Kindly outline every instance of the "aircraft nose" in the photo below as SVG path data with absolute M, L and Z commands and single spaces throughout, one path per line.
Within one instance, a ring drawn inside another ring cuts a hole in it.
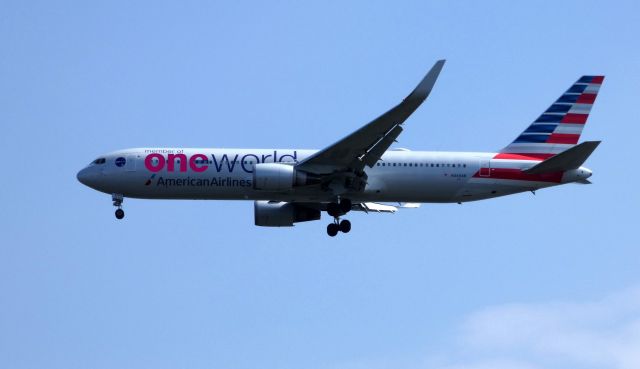
M 85 185 L 88 185 L 88 177 L 87 168 L 84 168 L 77 173 L 77 178 L 79 182 Z
M 77 173 L 77 178 L 79 182 L 89 187 L 93 187 L 96 183 L 96 175 L 95 171 L 88 167 L 84 168 Z

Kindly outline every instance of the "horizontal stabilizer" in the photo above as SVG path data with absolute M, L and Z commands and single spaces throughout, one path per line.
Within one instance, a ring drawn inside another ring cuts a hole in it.
M 560 172 L 578 168 L 582 165 L 597 147 L 600 143 L 600 141 L 587 141 L 570 148 L 550 158 L 545 160 L 534 166 L 524 171 L 526 174 L 539 174 L 553 172 Z

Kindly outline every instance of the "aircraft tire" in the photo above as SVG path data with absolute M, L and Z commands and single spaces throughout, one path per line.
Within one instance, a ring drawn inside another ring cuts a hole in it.
M 347 213 L 351 210 L 352 206 L 352 201 L 349 199 L 341 199 L 339 205 L 342 214 L 346 214 Z
M 344 233 L 348 233 L 351 229 L 351 222 L 348 220 L 345 219 L 340 222 L 339 227 L 340 231 Z
M 337 217 L 341 215 L 340 207 L 339 204 L 335 203 L 329 203 L 327 207 L 327 214 L 333 217 Z
M 339 225 L 334 223 L 330 223 L 327 227 L 327 234 L 332 237 L 334 237 L 338 234 L 339 230 Z
M 118 219 L 123 219 L 125 214 L 123 210 L 121 209 L 117 209 L 115 212 L 115 217 Z

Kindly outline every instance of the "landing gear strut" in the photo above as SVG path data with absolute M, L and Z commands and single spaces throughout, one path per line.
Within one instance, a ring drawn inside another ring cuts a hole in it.
M 117 208 L 115 212 L 115 217 L 120 220 L 124 218 L 125 214 L 123 209 L 122 208 L 122 203 L 125 197 L 121 194 L 112 194 L 112 197 L 113 205 L 117 207 Z
M 348 233 L 351 229 L 351 221 L 344 219 L 340 221 L 340 216 L 344 215 L 350 211 L 352 206 L 352 202 L 348 199 L 342 199 L 337 203 L 332 203 L 328 204 L 327 208 L 327 212 L 330 216 L 334 217 L 334 221 L 327 226 L 327 234 L 332 237 L 334 237 L 339 233 L 337 232 Z

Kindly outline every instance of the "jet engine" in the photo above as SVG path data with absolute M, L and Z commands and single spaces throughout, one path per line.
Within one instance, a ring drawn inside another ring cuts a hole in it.
M 321 216 L 320 210 L 306 207 L 293 203 L 273 201 L 254 201 L 254 208 L 255 226 L 278 227 L 293 226 L 293 223 L 316 220 L 319 220 Z
M 253 173 L 253 186 L 255 190 L 276 191 L 283 191 L 292 189 L 295 186 L 304 186 L 321 182 L 317 176 L 301 171 L 296 170 L 293 165 L 280 163 L 260 163 L 255 165 Z

